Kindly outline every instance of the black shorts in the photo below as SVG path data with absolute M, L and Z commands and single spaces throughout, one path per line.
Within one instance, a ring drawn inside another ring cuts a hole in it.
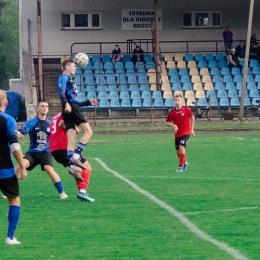
M 54 158 L 57 162 L 61 164 L 65 167 L 68 167 L 70 165 L 69 162 L 67 155 L 67 150 L 55 150 L 57 151 L 53 151 L 52 154 Z M 81 155 L 80 159 L 82 163 L 85 163 L 86 161 L 86 159 Z
M 41 165 L 41 170 L 45 171 L 44 170 L 44 166 L 47 165 L 53 166 L 52 155 L 47 152 L 44 152 L 40 153 L 26 153 L 23 158 L 28 160 L 30 163 L 30 167 L 27 168 L 28 171 L 30 171 L 36 167 L 37 165 Z
M 66 131 L 68 131 L 70 129 L 75 129 L 75 125 L 78 126 L 82 123 L 87 123 L 88 121 L 86 117 L 85 117 L 83 113 L 80 109 L 78 105 L 73 103 L 70 103 L 72 110 L 70 113 L 66 113 L 63 108 L 62 115 L 65 125 Z
M 190 135 L 184 135 L 176 139 L 175 140 L 175 149 L 178 150 L 179 150 L 179 147 L 180 145 L 186 148 L 186 146 L 188 142 Z
M 4 195 L 8 197 L 9 198 L 15 198 L 19 196 L 19 187 L 18 180 L 15 174 L 13 177 L 8 178 L 0 179 L 0 189 Z

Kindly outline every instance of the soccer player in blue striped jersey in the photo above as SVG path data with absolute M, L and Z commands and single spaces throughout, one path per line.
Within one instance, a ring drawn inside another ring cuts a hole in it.
M 29 134 L 30 140 L 30 144 L 29 149 L 23 158 L 25 166 L 29 172 L 37 166 L 37 165 L 41 165 L 41 169 L 47 173 L 51 179 L 60 196 L 60 199 L 64 199 L 69 198 L 64 191 L 62 183 L 60 178 L 53 168 L 53 162 L 49 147 L 50 125 L 50 120 L 46 119 L 48 112 L 48 103 L 44 102 L 40 102 L 37 108 L 37 112 L 38 116 L 35 118 L 27 121 L 17 132 L 17 138 L 21 139 L 27 134 Z M 15 173 L 19 174 L 21 168 L 18 166 Z
M 0 189 L 5 196 L 7 197 L 9 205 L 8 220 L 8 228 L 7 237 L 5 243 L 8 245 L 16 245 L 21 244 L 14 236 L 14 234 L 18 224 L 20 215 L 20 205 L 19 188 L 18 179 L 16 175 L 13 163 L 10 155 L 12 151 L 12 153 L 18 163 L 21 170 L 19 177 L 21 179 L 25 179 L 27 176 L 26 168 L 23 161 L 21 149 L 17 139 L 16 123 L 13 117 L 4 113 L 8 102 L 6 92 L 0 89 Z
M 89 124 L 87 119 L 84 115 L 80 109 L 81 106 L 93 105 L 97 104 L 96 100 L 92 100 L 83 102 L 79 102 L 78 97 L 78 92 L 77 87 L 72 78 L 75 73 L 76 69 L 75 63 L 71 60 L 64 60 L 62 65 L 63 67 L 63 73 L 58 79 L 58 90 L 62 105 L 62 116 L 65 124 L 65 128 L 67 133 L 68 138 L 67 155 L 70 162 L 82 168 L 85 168 L 85 166 L 80 160 L 81 153 L 85 149 L 88 142 L 93 134 L 92 130 Z M 75 127 L 78 126 L 82 129 L 82 136 L 75 150 L 76 140 L 76 134 Z

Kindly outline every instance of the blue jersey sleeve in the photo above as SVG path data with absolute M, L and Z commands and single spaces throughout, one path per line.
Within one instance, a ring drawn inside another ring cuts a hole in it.
M 22 134 L 24 135 L 29 133 L 32 127 L 33 120 L 30 120 L 26 122 L 25 123 L 20 129 L 17 130 Z
M 10 145 L 14 143 L 18 143 L 17 137 L 16 122 L 14 118 L 12 117 L 8 117 L 7 124 L 7 131 L 8 141 Z
M 61 101 L 62 105 L 65 105 L 68 101 L 66 97 L 67 84 L 69 80 L 69 77 L 64 75 L 63 75 L 58 78 L 58 91 Z

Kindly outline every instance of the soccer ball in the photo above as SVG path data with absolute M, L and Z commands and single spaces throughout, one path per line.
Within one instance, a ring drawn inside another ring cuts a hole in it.
M 87 54 L 85 53 L 77 53 L 74 58 L 74 62 L 77 66 L 81 67 L 85 67 L 88 63 L 89 62 L 89 58 Z

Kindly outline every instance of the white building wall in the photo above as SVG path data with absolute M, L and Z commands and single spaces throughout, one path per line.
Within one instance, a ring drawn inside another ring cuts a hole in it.
M 151 39 L 151 31 L 121 31 L 121 9 L 153 9 L 154 1 L 150 0 L 127 0 L 117 0 L 113 1 L 101 0 L 42 0 L 42 23 L 43 45 L 43 55 L 69 55 L 71 44 L 75 42 L 102 42 L 106 41 L 110 42 L 124 42 L 128 39 L 133 39 L 138 38 L 147 39 Z M 222 36 L 223 28 L 211 29 L 182 29 L 182 15 L 184 11 L 222 11 L 222 16 L 223 26 L 228 25 L 233 33 L 235 40 L 245 39 L 247 27 L 249 7 L 250 0 L 183 0 L 179 1 L 165 0 L 159 0 L 159 9 L 162 9 L 162 25 L 163 29 L 159 31 L 159 37 L 161 41 L 166 40 L 177 40 L 181 41 L 198 40 L 222 40 Z M 61 30 L 61 12 L 97 12 L 101 13 L 102 25 L 102 30 Z M 23 40 L 22 49 L 23 53 L 28 53 L 28 35 L 27 20 L 31 20 L 31 31 L 32 55 L 37 55 L 37 0 L 22 0 L 22 22 Z M 260 8 L 260 3 L 255 0 L 255 7 L 253 25 L 253 30 L 260 38 L 259 21 L 258 15 Z M 91 47 L 82 46 L 74 49 L 74 52 L 82 51 L 91 52 L 99 52 L 99 46 Z M 162 51 L 172 51 L 172 46 L 166 46 L 161 44 Z M 108 45 L 102 52 L 111 52 L 114 46 Z M 126 46 L 120 44 L 122 51 L 126 51 Z M 180 48 L 180 46 L 174 46 L 174 48 Z M 208 46 L 203 46 L 204 50 Z

